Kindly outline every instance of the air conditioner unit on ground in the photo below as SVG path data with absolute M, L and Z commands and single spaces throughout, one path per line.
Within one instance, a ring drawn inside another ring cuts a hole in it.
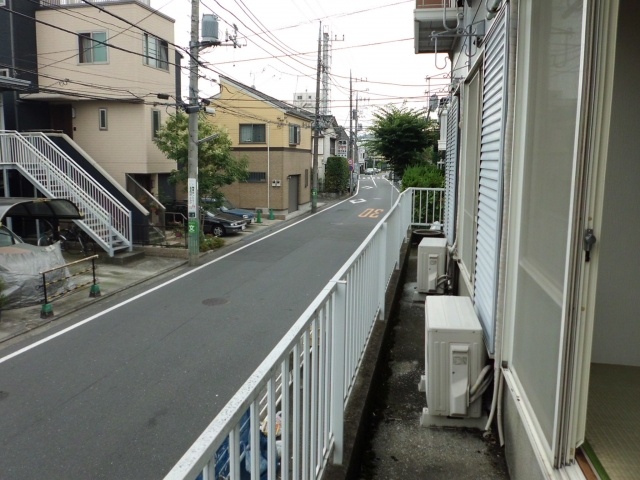
M 481 382 L 485 389 L 491 378 L 479 379 L 481 373 L 488 377 L 491 373 L 490 369 L 483 370 L 487 357 L 482 328 L 469 297 L 445 296 L 427 296 L 425 303 L 425 374 L 419 386 L 421 391 L 426 391 L 427 408 L 423 409 L 420 425 L 459 426 L 483 428 L 485 420 L 482 416 L 482 395 L 475 395 Z M 479 397 L 470 403 L 471 396 Z M 471 387 L 476 388 L 470 395 Z
M 438 284 L 438 280 L 446 273 L 446 238 L 430 237 L 425 237 L 420 242 L 418 247 L 417 284 L 417 290 L 421 293 L 444 293 L 444 281 Z

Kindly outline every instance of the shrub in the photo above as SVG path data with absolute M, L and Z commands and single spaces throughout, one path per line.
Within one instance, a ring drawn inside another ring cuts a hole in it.
M 443 188 L 445 184 L 445 179 L 442 171 L 432 164 L 422 164 L 413 166 L 407 168 L 402 178 L 402 190 L 412 187 L 417 188 Z M 439 193 L 431 192 L 426 199 L 418 196 L 414 199 L 414 207 L 413 218 L 420 219 L 429 223 L 441 217 L 443 206 L 440 202 L 443 198 Z
M 220 248 L 224 246 L 226 242 L 222 238 L 211 235 L 203 235 L 200 240 L 200 251 L 203 252 Z
M 326 162 L 325 169 L 324 192 L 337 193 L 341 194 L 348 190 L 349 184 L 349 166 L 346 158 L 342 157 L 329 157 Z
M 403 190 L 407 188 L 415 187 L 420 188 L 443 188 L 445 185 L 445 180 L 443 172 L 439 168 L 432 164 L 424 164 L 411 166 L 406 169 L 402 178 L 402 186 Z

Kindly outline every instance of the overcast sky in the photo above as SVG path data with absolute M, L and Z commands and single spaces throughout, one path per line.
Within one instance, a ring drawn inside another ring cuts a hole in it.
M 279 0 L 268 2 L 261 0 L 202 0 L 199 5 L 200 15 L 213 13 L 218 16 L 220 37 L 224 41 L 226 32 L 233 33 L 233 23 L 238 26 L 238 42 L 242 47 L 222 46 L 202 50 L 201 59 L 209 66 L 199 71 L 206 79 L 201 79 L 199 86 L 203 96 L 215 94 L 218 90 L 213 81 L 220 73 L 257 89 L 266 94 L 291 103 L 295 92 L 315 92 L 319 29 L 328 32 L 331 39 L 330 80 L 330 111 L 341 125 L 349 127 L 349 75 L 353 78 L 353 103 L 358 96 L 358 108 L 361 122 L 365 128 L 371 123 L 371 117 L 378 107 L 392 104 L 416 109 L 427 108 L 429 92 L 446 96 L 447 73 L 450 67 L 444 56 L 424 55 L 414 55 L 413 26 L 414 0 Z M 190 35 L 191 0 L 152 0 L 152 6 L 175 19 L 175 44 L 188 47 Z M 186 76 L 182 83 L 188 84 Z

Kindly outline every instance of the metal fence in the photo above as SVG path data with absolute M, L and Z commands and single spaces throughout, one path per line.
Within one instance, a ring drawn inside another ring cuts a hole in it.
M 343 416 L 373 327 L 377 319 L 384 318 L 386 290 L 392 275 L 399 265 L 401 245 L 406 241 L 415 202 L 419 202 L 424 190 L 410 189 L 402 193 L 391 209 L 340 270 L 325 287 L 268 356 L 167 475 L 164 480 L 211 480 L 221 478 L 240 479 L 242 471 L 249 471 L 253 478 L 311 479 L 320 477 L 329 460 L 341 465 L 343 452 Z M 261 431 L 258 427 L 261 423 L 267 426 Z
M 412 189 L 413 195 L 413 208 L 411 214 L 411 224 L 417 226 L 430 226 L 443 224 L 445 205 L 445 188 L 417 188 Z

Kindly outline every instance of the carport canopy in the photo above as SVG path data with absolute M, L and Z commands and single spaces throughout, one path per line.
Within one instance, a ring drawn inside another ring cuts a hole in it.
M 69 200 L 58 198 L 51 199 L 47 198 L 32 198 L 10 197 L 0 198 L 0 224 L 4 222 L 4 217 L 16 217 L 48 220 L 52 223 L 56 223 L 60 220 L 75 220 L 83 218 L 76 205 Z

